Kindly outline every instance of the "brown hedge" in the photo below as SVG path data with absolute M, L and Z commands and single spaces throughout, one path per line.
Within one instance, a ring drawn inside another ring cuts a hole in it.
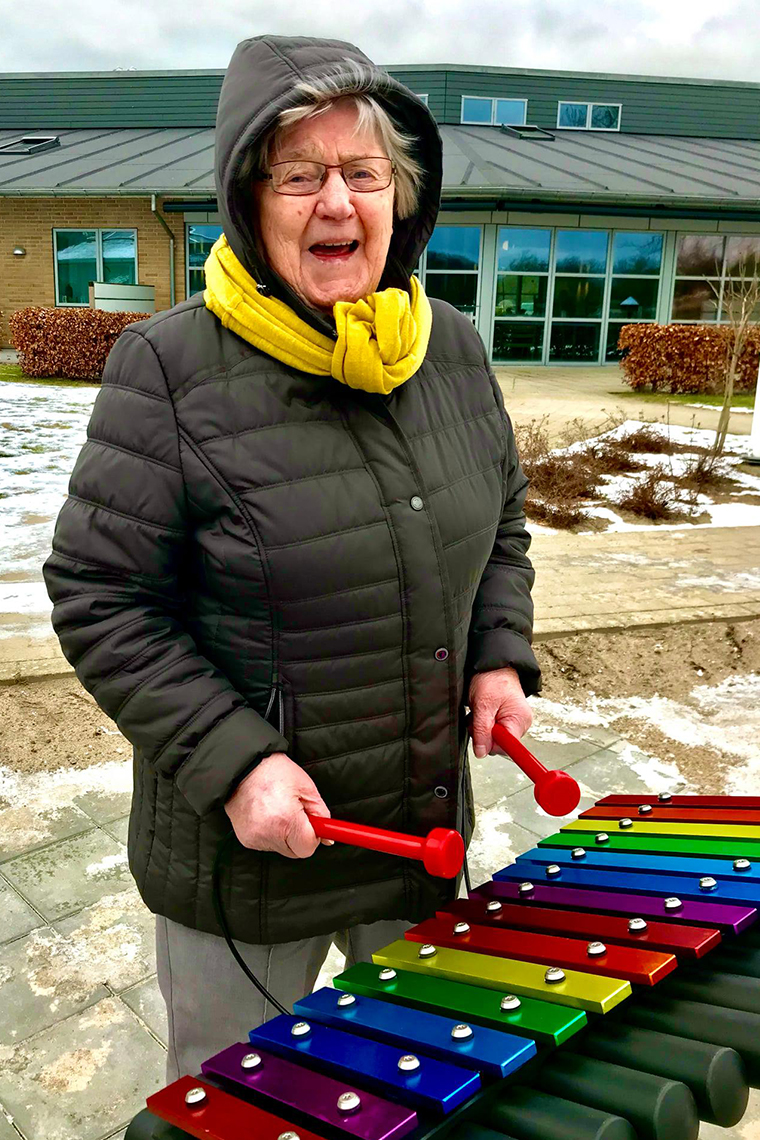
M 63 377 L 73 379 L 100 380 L 109 353 L 116 339 L 127 325 L 148 318 L 146 313 L 110 312 L 86 308 L 66 309 L 39 307 L 29 307 L 13 313 L 9 320 L 12 342 L 18 352 L 20 368 L 29 376 Z
M 713 325 L 651 324 L 630 324 L 621 328 L 617 347 L 627 353 L 621 361 L 625 382 L 635 389 L 650 387 L 654 390 L 663 388 L 673 393 L 720 393 L 723 389 L 725 370 L 734 331 L 728 326 Z M 749 330 L 740 360 L 735 389 L 739 391 L 753 391 L 756 385 L 760 355 L 760 326 L 755 325 Z

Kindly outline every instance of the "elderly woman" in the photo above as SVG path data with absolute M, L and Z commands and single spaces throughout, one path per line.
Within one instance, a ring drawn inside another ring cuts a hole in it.
M 221 90 L 216 137 L 216 179 L 224 232 L 207 260 L 207 291 L 124 331 L 111 354 L 45 572 L 60 641 L 80 680 L 134 746 L 134 789 L 128 859 L 143 899 L 156 915 L 159 980 L 169 1013 L 169 1078 L 199 1069 L 200 1061 L 271 1014 L 230 955 L 214 910 L 213 869 L 220 843 L 234 829 L 219 895 L 237 951 L 274 996 L 287 1005 L 310 990 L 333 940 L 352 960 L 364 957 L 452 899 L 457 883 L 429 877 L 420 864 L 317 840 L 307 813 L 328 814 L 421 835 L 436 826 L 473 830 L 464 704 L 472 708 L 475 754 L 490 753 L 494 719 L 521 735 L 531 723 L 526 697 L 538 687 L 538 670 L 530 647 L 532 574 L 522 508 L 525 485 L 497 384 L 471 321 L 442 301 L 429 302 L 413 271 L 432 232 L 439 204 L 442 158 L 438 127 L 424 104 L 351 45 L 338 41 L 260 36 L 238 45 Z

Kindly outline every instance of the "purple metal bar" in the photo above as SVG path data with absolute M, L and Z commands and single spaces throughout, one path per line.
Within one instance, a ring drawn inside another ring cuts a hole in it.
M 264 1100 L 281 1108 L 296 1108 L 314 1119 L 359 1140 L 399 1140 L 415 1129 L 418 1123 L 416 1111 L 407 1107 L 387 1101 L 366 1090 L 318 1073 L 244 1043 L 236 1043 L 202 1063 L 203 1074 L 232 1082 L 250 1090 Z M 360 1100 L 360 1105 L 343 1112 L 338 1106 L 339 1098 L 348 1093 L 357 1094 Z M 256 1054 L 262 1060 L 252 1068 L 243 1068 L 242 1058 Z
M 664 909 L 663 899 L 652 896 L 633 894 L 621 894 L 597 890 L 572 888 L 536 883 L 529 897 L 520 893 L 518 882 L 490 881 L 470 893 L 470 897 L 518 900 L 523 903 L 574 909 L 583 909 L 631 916 L 654 917 L 668 921 L 716 927 L 725 933 L 739 934 L 753 924 L 758 916 L 758 910 L 748 906 L 730 904 L 684 901 L 680 909 L 671 911 Z

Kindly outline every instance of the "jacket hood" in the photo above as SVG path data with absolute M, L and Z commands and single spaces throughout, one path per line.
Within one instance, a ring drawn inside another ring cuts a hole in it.
M 335 73 L 349 59 L 371 67 L 387 86 L 374 94 L 402 130 L 416 138 L 415 156 L 425 172 L 416 214 L 395 223 L 386 264 L 379 288 L 395 287 L 408 289 L 410 276 L 433 231 L 439 207 L 442 177 L 442 144 L 437 124 L 423 101 L 377 66 L 353 44 L 338 40 L 264 35 L 242 41 L 236 48 L 226 72 L 218 104 L 215 140 L 215 176 L 218 205 L 225 235 L 235 255 L 251 275 L 321 333 L 333 330 L 332 318 L 308 307 L 278 273 L 271 269 L 257 250 L 253 195 L 240 185 L 238 174 L 244 156 L 260 136 L 274 123 L 281 111 L 298 103 L 293 86 L 303 78 Z

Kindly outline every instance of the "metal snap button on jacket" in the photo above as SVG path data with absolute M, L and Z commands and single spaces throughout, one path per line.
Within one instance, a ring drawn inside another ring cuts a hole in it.
M 436 797 L 443 799 L 448 797 L 448 790 L 443 786 L 438 785 L 434 789 Z
M 423 509 L 424 505 L 422 498 L 416 495 L 410 499 L 410 505 L 412 509 L 416 511 L 420 511 Z
M 435 658 L 440 661 L 444 661 L 448 658 L 449 654 L 448 650 L 444 647 L 440 647 L 435 652 Z

